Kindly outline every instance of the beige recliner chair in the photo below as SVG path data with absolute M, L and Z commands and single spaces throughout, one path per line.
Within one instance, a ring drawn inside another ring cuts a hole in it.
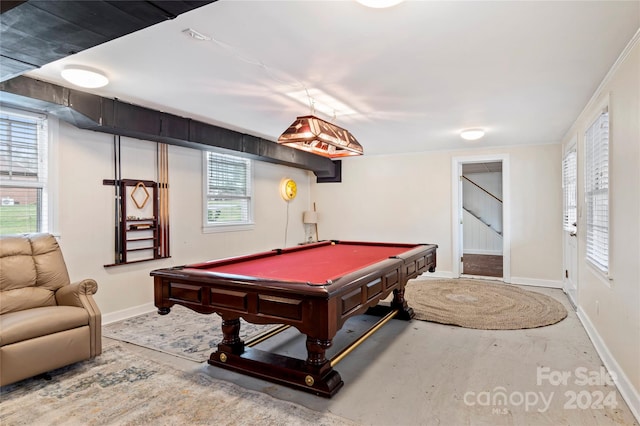
M 97 284 L 92 278 L 71 284 L 61 250 L 55 238 L 48 234 L 26 234 L 0 237 L 0 385 L 10 384 L 72 363 L 91 358 L 101 353 L 101 314 L 92 296 L 97 290 Z

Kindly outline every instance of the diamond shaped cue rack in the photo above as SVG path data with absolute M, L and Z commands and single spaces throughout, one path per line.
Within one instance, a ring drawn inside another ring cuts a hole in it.
M 149 180 L 127 179 L 120 178 L 120 141 L 118 136 L 114 141 L 115 163 L 115 179 L 103 179 L 103 185 L 110 185 L 115 187 L 115 256 L 114 263 L 103 265 L 108 267 L 171 257 L 169 253 L 169 215 L 168 192 L 168 145 L 158 143 L 157 155 L 158 167 L 158 182 Z

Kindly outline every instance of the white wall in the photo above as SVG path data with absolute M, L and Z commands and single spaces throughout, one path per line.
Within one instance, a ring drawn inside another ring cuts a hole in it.
M 494 230 L 493 230 L 482 221 L 467 211 L 463 209 L 463 254 L 470 254 L 493 255 L 501 255 L 503 248 L 503 237 Z
M 578 171 L 578 312 L 607 367 L 620 377 L 619 387 L 636 416 L 640 419 L 640 33 L 637 33 L 626 51 L 612 69 L 601 86 L 566 136 L 564 142 L 567 147 L 573 137 L 577 137 Z M 584 172 L 585 154 L 584 133 L 602 106 L 609 104 L 610 128 L 610 252 L 610 281 L 594 270 L 586 260 L 586 218 L 584 202 Z
M 279 183 L 282 178 L 291 177 L 298 182 L 298 197 L 290 201 L 287 246 L 295 245 L 305 239 L 301 213 L 309 207 L 310 172 L 258 161 L 254 162 L 255 228 L 247 231 L 212 233 L 202 233 L 202 153 L 198 150 L 169 146 L 171 258 L 106 268 L 102 265 L 114 263 L 114 188 L 102 184 L 103 179 L 113 179 L 113 136 L 81 129 L 60 121 L 58 141 L 59 181 L 58 190 L 60 243 L 72 281 L 91 277 L 98 281 L 99 289 L 95 297 L 103 314 L 109 314 L 153 302 L 153 281 L 148 272 L 154 269 L 272 249 L 285 246 L 284 238 L 288 204 L 279 196 Z M 156 180 L 156 143 L 122 137 L 122 178 Z
M 552 144 L 488 150 L 480 149 L 465 151 L 444 151 L 382 156 L 366 156 L 344 159 L 342 183 L 312 184 L 312 201 L 318 203 L 320 238 L 429 243 L 439 244 L 437 263 L 438 274 L 452 274 L 452 157 L 494 154 L 508 154 L 511 162 L 510 186 L 511 190 L 511 273 L 513 282 L 526 282 L 561 286 L 562 260 L 561 229 L 562 208 L 561 203 L 561 146 Z
M 478 216 L 485 222 L 498 232 L 502 232 L 502 214 L 503 206 L 501 202 L 496 199 L 502 200 L 502 172 L 491 172 L 489 173 L 480 173 L 464 174 L 464 176 L 491 194 L 491 196 L 467 180 L 462 179 L 463 193 L 463 204 L 466 209 Z

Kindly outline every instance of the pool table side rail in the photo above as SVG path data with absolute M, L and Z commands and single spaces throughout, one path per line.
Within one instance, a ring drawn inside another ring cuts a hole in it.
M 364 246 L 387 246 L 404 247 L 412 250 L 395 256 L 391 256 L 390 259 L 398 258 L 403 259 L 409 258 L 416 250 L 421 251 L 423 246 L 432 246 L 428 244 L 383 243 L 342 241 L 333 240 L 321 242 L 283 249 L 275 249 L 271 251 L 244 256 L 232 257 L 194 264 L 184 265 L 152 271 L 151 276 L 160 275 L 167 276 L 172 275 L 177 278 L 190 276 L 205 279 L 219 279 L 228 282 L 255 284 L 268 287 L 270 283 L 279 288 L 292 286 L 296 291 L 300 290 L 300 285 L 317 286 L 327 286 L 334 285 L 342 280 L 349 278 L 352 274 L 348 274 L 322 282 L 298 281 L 274 279 L 222 272 L 211 271 L 209 269 L 241 262 L 257 260 L 288 253 L 301 251 L 329 245 L 333 243 L 346 245 L 350 244 Z M 380 266 L 379 262 L 372 265 L 372 267 Z M 362 271 L 355 271 L 356 275 Z
M 322 334 L 331 338 L 349 317 L 363 313 L 391 294 L 392 290 L 403 290 L 407 280 L 435 267 L 436 245 L 421 245 L 398 256 L 384 260 L 344 276 L 325 286 L 309 286 L 298 283 L 282 282 L 255 279 L 248 281 L 225 277 L 199 270 L 162 269 L 153 271 L 155 290 L 155 303 L 160 312 L 168 313 L 170 307 L 179 304 L 200 313 L 217 313 L 224 317 L 241 317 L 250 322 L 258 324 L 286 324 L 296 327 L 302 334 L 316 333 L 323 328 Z

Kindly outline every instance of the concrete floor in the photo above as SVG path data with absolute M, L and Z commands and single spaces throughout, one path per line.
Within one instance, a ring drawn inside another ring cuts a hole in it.
M 361 424 L 378 425 L 637 425 L 633 415 L 615 387 L 608 384 L 599 357 L 562 290 L 536 288 L 528 288 L 554 297 L 567 307 L 569 317 L 557 324 L 536 329 L 500 331 L 476 330 L 414 320 L 407 322 L 393 319 L 335 367 L 346 384 L 332 399 L 326 399 L 221 369 L 135 346 L 129 345 L 160 362 L 185 371 L 199 370 L 213 377 L 221 379 L 320 411 L 327 411 Z M 256 347 L 305 359 L 304 337 L 293 330 L 288 330 Z M 377 318 L 361 316 L 352 319 L 341 330 L 327 354 L 329 358 L 349 341 L 353 340 Z

